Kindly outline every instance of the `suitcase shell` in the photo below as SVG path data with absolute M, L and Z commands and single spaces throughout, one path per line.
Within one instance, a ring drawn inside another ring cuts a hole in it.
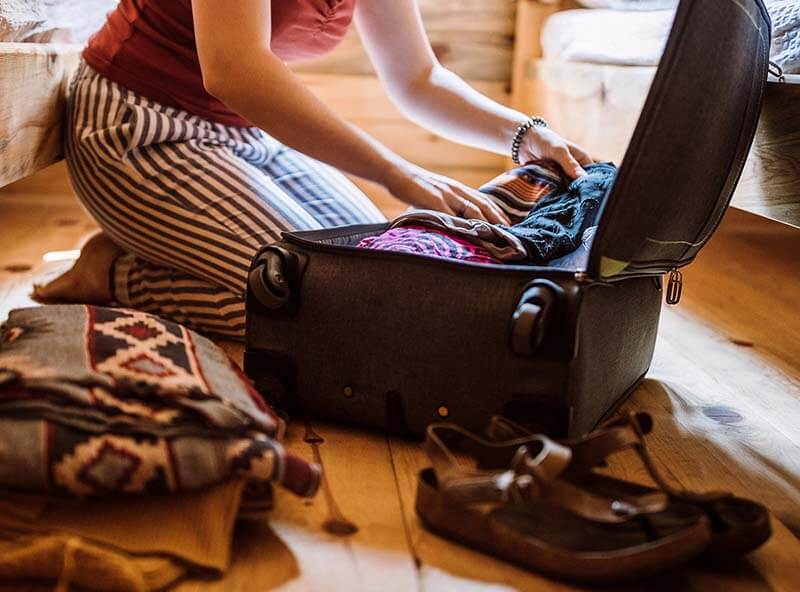
M 762 0 L 681 0 L 663 57 L 616 181 L 604 203 L 586 269 L 515 265 L 493 266 L 355 248 L 360 239 L 384 231 L 386 224 L 353 226 L 284 234 L 281 242 L 263 247 L 254 260 L 248 284 L 245 370 L 261 391 L 283 409 L 401 433 L 421 435 L 428 423 L 446 418 L 477 431 L 493 414 L 503 414 L 552 435 L 585 434 L 636 386 L 650 367 L 662 301 L 662 274 L 690 263 L 716 228 L 729 202 L 753 139 L 767 77 L 770 22 Z

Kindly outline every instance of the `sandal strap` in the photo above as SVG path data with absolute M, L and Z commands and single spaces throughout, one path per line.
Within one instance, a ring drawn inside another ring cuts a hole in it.
M 580 460 L 575 465 L 587 473 L 597 466 L 604 466 L 606 458 L 612 454 L 630 448 L 638 455 L 650 477 L 660 490 L 675 498 L 696 503 L 704 503 L 730 496 L 730 493 L 721 491 L 696 492 L 673 485 L 660 471 L 646 444 L 645 436 L 652 431 L 653 421 L 647 412 L 635 412 L 606 422 L 599 428 L 572 445 L 573 452 Z
M 497 441 L 511 440 L 523 437 L 527 435 L 531 435 L 532 431 L 520 424 L 504 416 L 496 415 L 491 417 L 488 425 L 486 429 L 486 434 L 490 440 Z
M 607 457 L 623 450 L 644 445 L 641 431 L 634 429 L 627 417 L 624 421 L 616 420 L 604 424 L 589 434 L 577 440 L 567 441 L 572 451 L 573 462 L 570 468 L 571 477 L 579 477 L 599 466 L 605 466 Z M 517 440 L 532 435 L 530 431 L 521 425 L 505 417 L 497 416 L 491 418 L 487 431 L 490 438 L 498 440 L 512 439 Z
M 546 480 L 542 481 L 543 474 L 538 462 L 522 446 L 512 466 L 517 475 L 529 475 L 533 477 L 532 484 L 541 484 L 538 490 L 533 491 L 534 495 L 584 518 L 598 522 L 613 523 L 624 522 L 635 517 L 664 510 L 668 502 L 668 497 L 660 492 L 614 499 L 591 492 L 568 480 L 561 478 L 561 475 L 567 472 L 568 468 Z
M 592 521 L 610 523 L 624 522 L 636 516 L 664 510 L 668 499 L 661 493 L 618 499 L 611 499 L 588 491 L 560 477 L 568 470 L 572 460 L 571 449 L 544 436 L 534 435 L 503 442 L 493 442 L 479 437 L 455 425 L 442 423 L 429 426 L 426 433 L 425 449 L 431 459 L 441 489 L 456 501 L 467 504 L 480 503 L 521 504 L 541 499 Z M 468 453 L 478 461 L 478 465 L 489 466 L 495 470 L 467 469 L 460 465 L 453 451 L 457 448 Z
M 729 496 L 728 492 L 714 491 L 700 493 L 676 487 L 669 482 L 659 470 L 647 447 L 644 436 L 651 432 L 653 424 L 651 416 L 645 412 L 637 412 L 609 420 L 587 435 L 575 441 L 569 442 L 573 455 L 573 462 L 570 468 L 570 477 L 579 479 L 598 467 L 606 465 L 606 459 L 613 454 L 630 448 L 638 455 L 649 475 L 660 490 L 671 496 L 692 502 L 703 503 Z M 518 439 L 530 433 L 526 428 L 506 418 L 497 416 L 492 418 L 488 429 L 490 436 L 503 434 Z
M 576 469 L 584 474 L 591 472 L 596 467 L 606 465 L 606 459 L 613 454 L 629 449 L 633 449 L 638 453 L 645 448 L 644 431 L 638 428 L 635 420 L 626 418 L 626 421 L 607 424 L 576 441 L 572 442 L 573 453 L 576 457 Z
M 650 432 L 653 423 L 647 413 L 638 413 L 610 420 L 582 438 L 567 442 L 572 450 L 574 460 L 571 469 L 571 476 L 578 478 L 598 467 L 606 465 L 606 459 L 613 454 L 628 449 L 634 449 L 640 456 L 644 455 L 648 457 L 645 464 L 649 472 L 656 471 L 655 466 L 646 449 L 644 435 Z M 493 437 L 502 435 L 516 439 L 522 438 L 531 433 L 528 429 L 504 417 L 492 417 L 488 430 Z M 661 487 L 663 480 L 659 474 L 654 480 Z M 671 492 L 668 484 L 664 489 Z
M 520 446 L 528 446 L 537 450 L 547 448 L 552 451 L 555 443 L 545 437 L 537 435 L 527 435 L 516 439 L 499 442 L 484 439 L 461 427 L 450 423 L 433 423 L 427 427 L 423 448 L 430 459 L 440 481 L 454 478 L 475 477 L 480 481 L 485 482 L 487 477 L 508 471 Z M 452 450 L 458 450 L 467 454 L 476 461 L 477 470 L 467 471 L 459 462 Z M 549 463 L 558 458 L 562 458 L 565 467 L 569 460 L 564 454 L 554 454 Z M 565 448 L 568 455 L 570 449 L 557 445 L 561 448 Z

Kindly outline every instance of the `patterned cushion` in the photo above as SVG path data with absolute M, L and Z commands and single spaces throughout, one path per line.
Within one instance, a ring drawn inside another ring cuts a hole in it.
M 301 496 L 314 494 L 319 480 L 319 468 L 286 452 L 277 441 L 285 427 L 219 346 L 178 324 L 139 311 L 79 305 L 60 305 L 14 310 L 0 330 L 0 486 L 79 496 L 193 490 L 242 474 L 256 487 L 275 480 Z

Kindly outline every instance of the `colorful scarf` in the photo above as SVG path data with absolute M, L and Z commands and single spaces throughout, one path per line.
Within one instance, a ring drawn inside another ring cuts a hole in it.
M 71 496 L 92 496 L 193 491 L 239 476 L 255 491 L 275 482 L 302 496 L 314 495 L 320 481 L 319 467 L 285 451 L 278 441 L 285 427 L 219 346 L 180 325 L 139 311 L 80 305 L 60 305 L 14 310 L 0 330 L 0 487 Z

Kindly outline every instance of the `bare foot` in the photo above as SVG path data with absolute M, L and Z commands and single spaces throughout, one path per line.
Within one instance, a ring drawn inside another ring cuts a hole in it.
M 71 303 L 108 304 L 112 299 L 109 277 L 112 265 L 116 257 L 124 253 L 103 232 L 97 232 L 82 247 L 80 256 L 71 269 L 55 279 L 43 285 L 34 285 L 31 296 L 34 300 L 44 303 Z

